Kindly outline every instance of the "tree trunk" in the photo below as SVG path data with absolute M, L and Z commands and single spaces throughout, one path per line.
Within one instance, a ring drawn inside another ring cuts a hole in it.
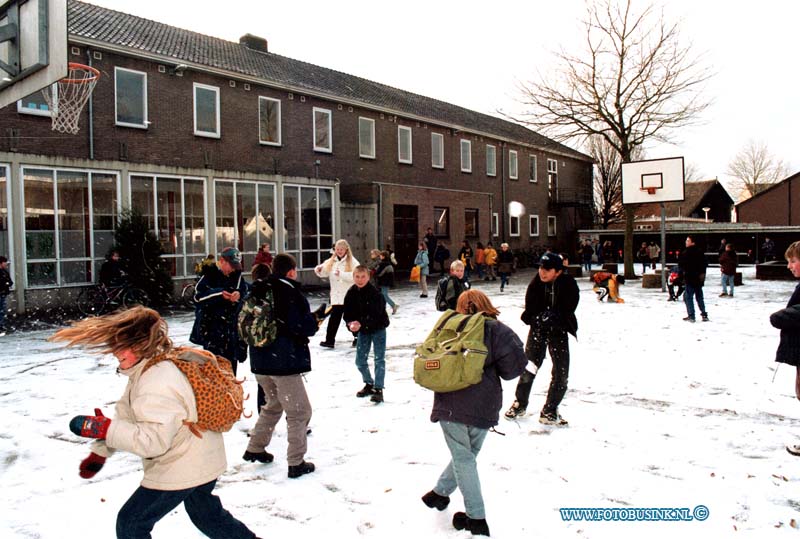
M 633 232 L 635 209 L 635 205 L 629 204 L 625 206 L 625 224 L 624 247 L 623 253 L 624 259 L 624 275 L 626 279 L 632 279 L 636 277 L 634 269 L 634 251 Z

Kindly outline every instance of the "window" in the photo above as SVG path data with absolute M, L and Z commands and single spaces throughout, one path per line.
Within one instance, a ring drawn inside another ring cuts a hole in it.
M 281 104 L 280 100 L 262 96 L 259 96 L 259 144 L 278 146 L 282 145 L 281 108 Z
M 43 92 L 40 90 L 29 95 L 17 102 L 17 108 L 18 112 L 28 114 L 50 117 L 51 115 L 50 108 L 46 100 L 45 100 Z M 55 98 L 57 99 L 57 84 L 53 84 L 50 90 Z
M 529 180 L 531 183 L 535 183 L 538 181 L 537 174 L 537 157 L 534 155 L 529 155 L 529 162 L 530 166 L 529 175 Z
M 529 215 L 529 224 L 530 236 L 539 236 L 539 219 L 538 215 Z
M 474 238 L 479 236 L 479 216 L 478 209 L 474 209 L 467 208 L 465 211 L 465 222 L 464 237 L 472 237 Z
M 499 213 L 496 212 L 492 214 L 492 236 L 494 237 L 498 237 L 499 235 Z
M 115 111 L 116 125 L 129 127 L 148 128 L 147 113 L 147 73 L 116 67 L 115 72 Z
M 509 150 L 509 179 L 514 179 L 514 180 L 518 179 L 518 155 L 517 151 Z
M 216 138 L 220 138 L 220 131 L 219 88 L 200 84 L 194 82 L 194 135 Z
M 157 176 L 136 174 L 130 176 L 131 206 L 147 218 L 149 226 L 156 236 L 163 251 L 162 257 L 167 261 L 171 276 L 181 277 L 194 275 L 194 264 L 204 258 L 209 248 L 206 241 L 205 194 L 205 181 L 198 178 L 186 178 L 178 176 Z
M 376 157 L 375 142 L 375 121 L 372 119 L 359 117 L 359 156 L 363 158 L 368 158 L 373 159 Z
M 556 216 L 548 216 L 547 222 L 548 224 L 548 231 L 547 229 L 548 236 L 555 236 L 557 235 Z
M 449 208 L 443 207 L 434 207 L 433 231 L 435 236 L 440 237 L 449 237 Z
M 56 286 L 93 283 L 100 263 L 111 244 L 119 210 L 119 183 L 117 174 L 76 170 L 23 168 L 24 226 L 23 236 L 26 261 L 25 276 L 28 287 Z
M 486 145 L 486 170 L 487 176 L 496 176 L 496 147 L 492 145 Z
M 215 181 L 216 231 L 216 253 L 228 246 L 235 246 L 243 253 L 243 268 L 250 268 L 262 243 L 273 243 L 276 209 L 276 189 L 273 184 L 219 179 Z M 278 250 L 275 245 L 273 252 Z
M 332 114 L 330 110 L 313 107 L 313 128 L 314 138 L 313 147 L 314 151 L 332 153 Z
M 441 169 L 444 168 L 444 160 L 443 135 L 438 133 L 431 133 L 431 145 L 432 167 Z
M 558 175 L 557 170 L 558 164 L 557 160 L 551 159 L 547 159 L 548 181 L 548 196 L 552 198 L 557 195 L 558 183 Z
M 13 249 L 11 243 L 12 239 L 12 235 L 10 231 L 9 206 L 8 202 L 10 190 L 10 170 L 5 166 L 0 164 L 0 253 L 5 254 L 9 261 L 9 271 L 13 273 L 13 259 L 12 261 Z
M 461 172 L 471 172 L 471 141 L 463 139 L 462 138 L 460 142 L 461 156 Z
M 520 220 L 519 216 L 509 216 L 509 226 L 510 236 L 515 237 L 520 237 Z
M 285 234 L 283 251 L 293 255 L 297 259 L 299 269 L 312 269 L 317 265 L 330 257 L 330 250 L 334 245 L 333 214 L 333 190 L 329 188 L 285 185 L 283 189 L 284 227 Z
M 401 163 L 412 164 L 412 133 L 411 128 L 404 126 L 398 126 L 398 161 Z

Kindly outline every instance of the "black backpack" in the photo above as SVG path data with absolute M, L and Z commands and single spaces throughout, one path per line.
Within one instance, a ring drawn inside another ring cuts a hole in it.
M 449 308 L 447 303 L 446 296 L 448 283 L 450 279 L 448 275 L 448 277 L 442 277 L 438 282 L 437 286 L 437 290 L 435 298 L 435 303 L 437 311 L 445 312 Z

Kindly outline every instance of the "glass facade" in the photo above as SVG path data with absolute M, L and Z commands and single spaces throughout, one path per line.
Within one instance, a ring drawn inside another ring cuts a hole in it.
M 228 246 L 235 246 L 241 251 L 243 258 L 242 264 L 245 272 L 250 270 L 260 245 L 264 243 L 273 244 L 274 232 L 274 218 L 276 214 L 275 201 L 275 185 L 270 183 L 260 183 L 248 181 L 215 180 L 216 234 L 216 253 Z
M 298 186 L 283 186 L 284 224 L 285 234 L 283 251 L 293 255 L 297 260 L 299 269 L 310 269 L 329 257 L 334 242 L 333 215 L 333 190 L 329 188 Z

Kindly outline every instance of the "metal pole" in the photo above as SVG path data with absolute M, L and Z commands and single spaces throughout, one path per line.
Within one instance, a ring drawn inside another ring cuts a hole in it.
M 666 272 L 665 268 L 666 264 L 666 216 L 665 203 L 661 201 L 661 222 L 660 226 L 661 238 L 661 288 L 662 292 L 666 292 Z

